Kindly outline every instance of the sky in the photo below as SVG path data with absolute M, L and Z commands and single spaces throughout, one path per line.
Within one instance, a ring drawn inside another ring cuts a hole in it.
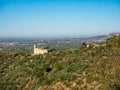
M 120 32 L 120 0 L 0 0 L 0 37 L 54 37 L 73 36 L 78 36 L 97 35 L 107 34 L 113 32 Z

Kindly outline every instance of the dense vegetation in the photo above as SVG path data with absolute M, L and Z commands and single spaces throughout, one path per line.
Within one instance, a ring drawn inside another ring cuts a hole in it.
M 48 53 L 44 55 L 36 55 L 38 56 L 31 55 L 31 51 L 1 51 L 0 54 L 0 90 L 26 90 L 24 89 L 31 90 L 82 90 L 120 90 L 120 36 L 118 36 L 108 40 L 105 42 L 97 44 L 90 44 L 89 46 L 84 43 L 79 49 L 73 50 L 53 51 Z

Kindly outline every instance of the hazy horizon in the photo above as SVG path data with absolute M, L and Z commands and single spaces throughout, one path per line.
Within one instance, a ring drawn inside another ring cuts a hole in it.
M 103 35 L 107 34 L 111 32 L 120 32 L 120 1 L 118 0 L 0 0 L 0 37 L 78 37 L 78 36 L 82 37 L 99 35 Z
M 120 32 L 110 32 L 110 33 L 102 34 L 96 34 L 92 35 L 88 34 L 84 35 L 69 35 L 71 36 L 67 35 L 58 35 L 54 36 L 56 35 L 50 36 L 0 36 L 0 38 L 10 38 L 15 39 L 16 38 L 20 39 L 24 38 L 29 39 L 62 39 L 63 37 L 63 39 L 67 38 L 65 39 L 70 38 L 88 38 L 98 36 L 109 35 L 111 33 L 116 33 L 120 33 Z

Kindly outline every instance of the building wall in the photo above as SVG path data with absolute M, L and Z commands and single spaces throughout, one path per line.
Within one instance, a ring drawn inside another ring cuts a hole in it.
M 46 49 L 38 48 L 34 47 L 34 55 L 36 55 L 48 53 L 48 50 Z

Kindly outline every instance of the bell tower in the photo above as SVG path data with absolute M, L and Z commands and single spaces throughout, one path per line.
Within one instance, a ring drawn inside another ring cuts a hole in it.
M 34 43 L 34 52 L 32 53 L 36 54 L 36 45 Z
M 34 43 L 34 48 L 35 50 L 36 46 Z

